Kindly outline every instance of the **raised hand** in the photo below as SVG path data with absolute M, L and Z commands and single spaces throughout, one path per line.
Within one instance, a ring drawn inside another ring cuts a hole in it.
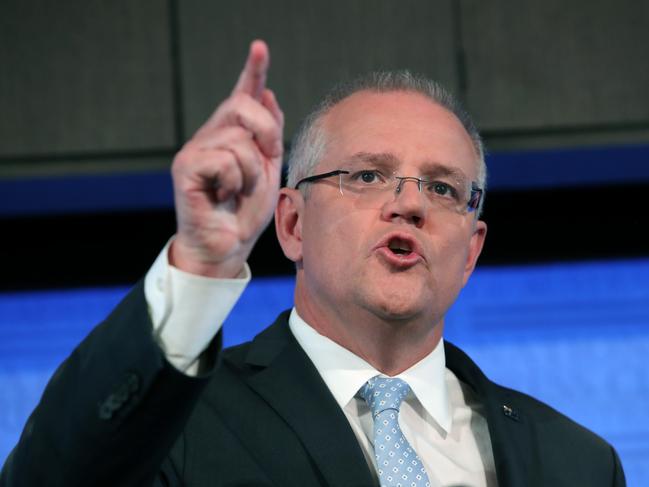
M 280 179 L 283 149 L 283 115 L 273 93 L 265 85 L 270 60 L 268 48 L 264 42 L 257 40 L 252 43 L 246 63 L 230 96 L 220 104 L 212 115 L 176 155 L 172 167 L 177 223 L 177 235 L 170 249 L 170 262 L 181 270 L 210 277 L 234 277 L 239 273 L 258 238 L 271 219 L 277 201 Z

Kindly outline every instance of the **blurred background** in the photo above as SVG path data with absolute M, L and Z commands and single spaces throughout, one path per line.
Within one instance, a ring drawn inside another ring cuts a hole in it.
M 643 0 L 544 0 L 432 0 L 226 1 L 190 0 L 3 0 L 0 6 L 0 402 L 0 463 L 5 459 L 55 367 L 146 271 L 175 229 L 169 169 L 174 153 L 231 90 L 254 37 L 268 41 L 272 58 L 269 82 L 286 114 L 286 148 L 301 119 L 331 84 L 367 70 L 406 68 L 441 81 L 463 100 L 483 133 L 488 150 L 489 182 L 484 216 L 490 230 L 480 266 L 448 318 L 448 338 L 467 350 L 493 379 L 541 398 L 612 442 L 621 455 L 630 486 L 649 485 L 649 243 L 646 210 L 649 175 L 649 3 Z M 225 325 L 226 342 L 235 344 L 252 336 L 292 302 L 292 265 L 282 255 L 271 227 L 266 231 L 249 261 L 256 278 Z

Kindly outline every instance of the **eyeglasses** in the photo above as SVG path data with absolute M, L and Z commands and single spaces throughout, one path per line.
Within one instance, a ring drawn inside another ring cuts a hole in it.
M 361 205 L 372 206 L 379 205 L 385 201 L 385 195 L 392 190 L 399 195 L 406 181 L 411 181 L 416 183 L 419 190 L 434 207 L 455 211 L 462 214 L 475 211 L 479 207 L 483 192 L 476 182 L 467 182 L 454 177 L 424 178 L 409 176 L 399 176 L 376 169 L 365 169 L 352 171 L 340 169 L 303 178 L 294 186 L 297 190 L 302 183 L 310 183 L 335 176 L 339 176 L 339 190 L 342 195 L 349 195 L 355 197 Z

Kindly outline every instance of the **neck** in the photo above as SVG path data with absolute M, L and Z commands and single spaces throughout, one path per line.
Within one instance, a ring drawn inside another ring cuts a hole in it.
M 443 319 L 434 320 L 429 316 L 419 316 L 397 317 L 378 313 L 360 307 L 328 306 L 305 298 L 300 291 L 300 287 L 296 285 L 295 306 L 300 317 L 320 334 L 327 337 L 366 361 L 380 372 L 389 376 L 394 376 L 411 367 L 433 351 L 442 338 Z

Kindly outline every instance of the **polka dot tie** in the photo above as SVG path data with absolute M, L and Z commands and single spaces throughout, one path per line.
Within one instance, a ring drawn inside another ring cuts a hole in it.
M 371 409 L 374 421 L 374 443 L 375 455 L 381 487 L 430 487 L 429 479 L 422 462 L 402 433 L 398 420 L 400 404 L 410 391 L 410 387 L 405 381 L 395 378 L 384 378 L 377 376 L 368 381 L 360 390 L 360 394 L 365 400 Z

